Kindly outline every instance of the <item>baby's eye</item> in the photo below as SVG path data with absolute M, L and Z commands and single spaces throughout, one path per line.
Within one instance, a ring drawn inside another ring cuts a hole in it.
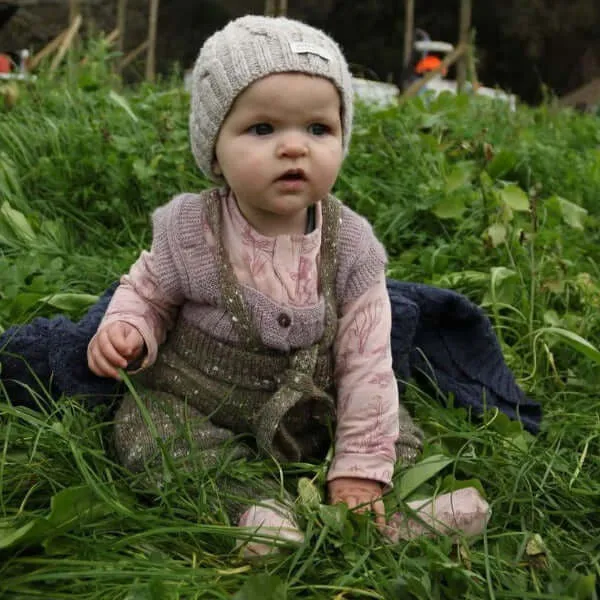
M 272 134 L 274 130 L 272 125 L 268 123 L 257 123 L 249 128 L 249 132 L 256 135 L 261 136 Z
M 312 135 L 321 136 L 325 135 L 331 130 L 328 126 L 321 123 L 314 123 L 308 126 L 308 130 Z

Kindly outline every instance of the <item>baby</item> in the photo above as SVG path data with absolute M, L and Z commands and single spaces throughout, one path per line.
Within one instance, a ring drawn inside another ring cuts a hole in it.
M 332 442 L 335 450 L 327 478 L 329 501 L 372 512 L 379 526 L 386 524 L 381 494 L 389 487 L 396 461 L 414 461 L 422 445 L 422 434 L 399 403 L 390 350 L 391 311 L 385 280 L 386 255 L 368 223 L 330 194 L 350 144 L 353 110 L 352 79 L 345 59 L 338 45 L 322 31 L 290 19 L 247 16 L 231 22 L 204 42 L 193 71 L 190 122 L 191 147 L 199 168 L 220 185 L 205 192 L 181 194 L 154 212 L 152 248 L 143 252 L 121 283 L 88 349 L 88 367 L 99 376 L 119 378 L 119 369 L 140 370 L 135 383 L 147 410 L 140 411 L 132 394 L 125 396 L 115 416 L 115 442 L 119 460 L 132 471 L 140 471 L 160 455 L 155 435 L 167 441 L 175 458 L 200 451 L 205 465 L 216 465 L 223 456 L 276 458 L 280 463 L 323 460 Z M 240 525 L 277 532 L 282 539 L 302 539 L 293 517 L 276 496 L 277 486 L 245 491 L 257 503 L 243 506 L 230 501 L 229 514 Z M 222 485 L 239 496 L 241 482 Z M 151 434 L 142 412 L 149 414 L 155 431 Z M 262 552 L 264 547 L 256 543 L 249 551 Z

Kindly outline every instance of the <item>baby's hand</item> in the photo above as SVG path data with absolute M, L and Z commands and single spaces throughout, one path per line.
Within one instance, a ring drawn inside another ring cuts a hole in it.
M 384 504 L 382 498 L 382 486 L 379 482 L 365 479 L 355 478 L 337 478 L 328 483 L 329 500 L 330 504 L 335 504 L 341 502 L 346 503 L 350 510 L 359 507 L 357 512 L 372 511 L 375 515 L 375 520 L 378 526 L 383 527 L 386 525 Z
M 138 330 L 128 323 L 121 321 L 116 321 L 101 329 L 92 340 L 88 347 L 87 356 L 89 369 L 98 376 L 119 379 L 118 369 L 125 369 L 129 363 L 140 357 L 144 346 L 144 341 Z

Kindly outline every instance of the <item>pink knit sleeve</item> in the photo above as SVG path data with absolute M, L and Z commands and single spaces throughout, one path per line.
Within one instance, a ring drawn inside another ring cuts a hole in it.
M 143 251 L 128 273 L 122 277 L 100 325 L 98 331 L 115 321 L 124 321 L 137 328 L 144 340 L 148 351 L 141 368 L 152 365 L 156 358 L 158 347 L 166 339 L 166 333 L 173 325 L 179 307 L 184 299 L 183 287 L 168 239 L 168 229 L 170 225 L 170 209 L 168 205 L 157 210 L 153 216 L 153 240 L 150 252 Z
M 395 444 L 399 431 L 399 407 L 398 390 L 392 366 L 390 338 L 391 324 L 391 307 L 384 276 L 382 272 L 380 277 L 361 296 L 343 306 L 334 349 L 336 360 L 335 376 L 337 388 L 337 422 L 334 458 L 327 479 L 331 480 L 342 477 L 352 477 L 373 480 L 389 485 L 392 477 L 396 456 Z

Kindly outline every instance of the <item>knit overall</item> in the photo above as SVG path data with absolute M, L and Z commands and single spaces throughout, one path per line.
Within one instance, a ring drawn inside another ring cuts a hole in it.
M 311 346 L 284 353 L 265 347 L 253 323 L 222 241 L 219 197 L 213 193 L 207 200 L 207 214 L 216 239 L 216 259 L 219 269 L 221 295 L 239 337 L 238 344 L 221 342 L 180 318 L 162 348 L 154 365 L 134 378 L 136 389 L 146 410 L 140 411 L 132 394 L 125 396 L 115 416 L 114 440 L 118 458 L 130 471 L 139 472 L 161 459 L 157 437 L 169 446 L 173 458 L 200 454 L 203 466 L 210 468 L 217 465 L 225 457 L 272 456 L 281 463 L 323 460 L 331 442 L 331 433 L 335 427 L 335 410 L 332 348 L 337 328 L 337 305 L 334 292 L 337 260 L 337 245 L 341 206 L 337 199 L 330 197 L 323 202 L 322 238 L 319 268 L 319 279 L 325 303 L 324 331 L 320 340 Z M 232 504 L 228 512 L 235 517 L 244 507 Z M 247 498 L 266 491 L 247 490 Z M 144 411 L 153 424 L 149 427 L 143 415 Z M 225 485 L 239 492 L 239 485 Z

